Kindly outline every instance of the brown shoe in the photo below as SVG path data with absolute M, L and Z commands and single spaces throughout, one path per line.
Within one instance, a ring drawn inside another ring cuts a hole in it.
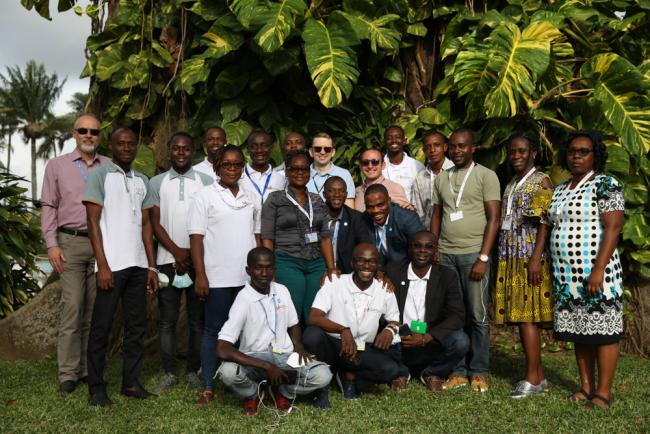
M 391 389 L 394 391 L 402 391 L 406 390 L 410 379 L 410 374 L 407 378 L 407 376 L 400 376 L 394 379 L 391 384 Z
M 471 380 L 471 386 L 472 390 L 480 392 L 484 392 L 488 391 L 488 384 L 484 376 L 478 375 L 477 376 L 473 376 Z
M 197 401 L 198 406 L 199 405 L 206 405 L 213 401 L 215 399 L 213 391 L 208 389 L 203 391 L 200 397 Z
M 468 377 L 455 374 L 451 374 L 448 378 L 443 384 L 443 389 L 448 390 L 467 386 L 469 383 Z
M 432 375 L 428 375 L 422 374 L 420 378 L 421 382 L 426 386 L 428 390 L 433 391 L 437 393 L 443 393 L 443 386 L 444 380 L 438 376 Z

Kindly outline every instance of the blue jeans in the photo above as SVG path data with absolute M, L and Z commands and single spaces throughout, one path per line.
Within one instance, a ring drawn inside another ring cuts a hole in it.
M 421 348 L 413 348 L 407 349 L 402 346 L 402 361 L 413 375 L 434 375 L 440 377 L 447 377 L 461 361 L 463 361 L 470 348 L 470 342 L 466 333 L 462 330 L 458 330 L 451 333 L 447 336 L 442 344 L 435 344 L 433 341 Z
M 218 372 L 220 380 L 240 398 L 250 398 L 257 395 L 259 382 L 268 379 L 265 369 L 246 366 L 231 362 L 223 362 Z M 327 364 L 316 360 L 313 360 L 305 366 L 297 369 L 298 373 L 295 384 L 278 386 L 280 393 L 291 400 L 297 395 L 304 395 L 327 386 L 333 377 Z M 286 361 L 292 353 L 277 354 L 269 352 L 253 352 L 246 355 L 272 363 L 281 369 L 295 369 L 288 366 Z
M 204 327 L 201 345 L 201 366 L 203 383 L 204 389 L 212 389 L 217 366 L 216 345 L 219 332 L 227 320 L 230 309 L 239 291 L 243 286 L 238 287 L 220 288 L 209 288 L 209 292 L 205 302 L 204 311 Z
M 489 281 L 490 263 L 486 263 L 486 272 L 483 278 L 477 281 L 470 278 L 471 269 L 479 256 L 479 252 L 467 254 L 450 254 L 442 253 L 441 264 L 456 270 L 459 279 L 467 314 L 465 330 L 470 339 L 470 350 L 465 358 L 458 363 L 454 369 L 454 374 L 465 376 L 470 375 L 485 374 L 489 369 L 490 344 L 488 311 L 489 297 Z

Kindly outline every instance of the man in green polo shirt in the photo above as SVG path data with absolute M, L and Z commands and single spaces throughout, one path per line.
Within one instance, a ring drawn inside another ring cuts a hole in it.
M 486 377 L 489 367 L 489 325 L 488 318 L 489 290 L 489 254 L 496 239 L 500 214 L 500 185 L 496 174 L 491 170 L 472 161 L 475 148 L 474 133 L 464 128 L 454 132 L 449 141 L 449 155 L 455 166 L 435 179 L 433 191 L 433 208 L 431 222 L 431 230 L 437 238 L 441 264 L 455 269 L 459 277 L 466 307 L 466 331 L 471 341 L 471 348 L 465 360 L 461 361 L 443 387 L 448 389 L 466 386 L 471 378 L 472 390 L 484 392 L 488 389 Z

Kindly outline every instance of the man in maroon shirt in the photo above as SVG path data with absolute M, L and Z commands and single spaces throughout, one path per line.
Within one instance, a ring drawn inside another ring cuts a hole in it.
M 49 161 L 45 170 L 41 199 L 41 227 L 51 265 L 60 275 L 61 293 L 57 348 L 59 387 L 59 394 L 64 395 L 73 392 L 79 382 L 85 380 L 87 375 L 86 350 L 96 287 L 94 268 L 95 260 L 88 236 L 85 206 L 81 202 L 89 172 L 111 160 L 96 153 L 100 137 L 100 121 L 93 115 L 87 114 L 79 117 L 75 122 L 72 134 L 76 142 L 76 149 L 68 154 L 62 155 Z

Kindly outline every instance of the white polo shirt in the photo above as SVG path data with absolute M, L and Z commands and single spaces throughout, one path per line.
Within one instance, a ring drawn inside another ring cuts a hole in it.
M 412 187 L 417 173 L 425 169 L 425 166 L 417 160 L 405 154 L 401 163 L 397 165 L 391 163 L 387 155 L 384 157 L 385 167 L 382 172 L 383 176 L 388 179 L 399 184 L 404 188 L 407 197 L 412 203 Z
M 386 291 L 379 282 L 375 279 L 369 288 L 364 291 L 360 290 L 354 282 L 351 274 L 345 274 L 338 278 L 332 277 L 333 281 L 327 280 L 315 297 L 312 307 L 323 311 L 329 320 L 349 328 L 357 343 L 361 342 L 370 343 L 374 342 L 377 332 L 379 321 L 382 316 L 388 321 L 399 322 L 399 312 L 396 298 L 394 294 Z M 340 333 L 327 333 L 333 337 L 340 339 Z
M 273 167 L 273 171 L 281 174 L 282 175 L 286 177 L 286 169 L 285 164 L 283 161 L 282 163 L 274 168 Z
M 178 174 L 173 168 L 168 171 L 158 175 L 151 179 L 149 186 L 151 193 L 153 205 L 160 209 L 160 223 L 174 243 L 181 248 L 189 249 L 190 245 L 187 227 L 187 217 L 190 203 L 194 196 L 203 186 L 213 184 L 213 179 L 209 176 L 190 168 L 185 174 Z M 157 253 L 157 264 L 162 265 L 176 262 L 173 256 L 160 242 Z
M 203 235 L 204 253 L 204 264 L 210 288 L 243 286 L 247 281 L 248 277 L 245 271 L 246 257 L 249 251 L 256 246 L 254 234 L 260 232 L 261 224 L 261 207 L 258 198 L 251 197 L 240 187 L 236 197 L 218 182 L 204 187 L 196 193 L 190 205 L 188 216 L 188 233 Z
M 218 182 L 219 177 L 214 170 L 212 163 L 211 164 L 208 160 L 206 156 L 203 161 L 194 165 L 193 168 L 194 170 L 207 175 L 212 178 L 214 182 Z
M 263 295 L 251 287 L 249 283 L 239 292 L 230 310 L 228 319 L 219 332 L 218 339 L 234 344 L 239 340 L 239 350 L 244 353 L 273 351 L 279 353 L 288 353 L 293 352 L 294 347 L 288 333 L 287 329 L 298 324 L 298 317 L 287 287 L 272 281 L 269 294 Z
M 248 164 L 245 167 L 239 182 L 241 188 L 242 188 L 252 197 L 258 198 L 261 205 L 272 191 L 284 190 L 286 184 L 286 180 L 285 176 L 273 170 L 270 164 L 265 172 L 259 172 L 255 170 Z
M 131 169 L 127 174 L 121 168 L 111 161 L 107 164 L 103 165 L 89 173 L 82 202 L 88 202 L 100 205 L 102 209 L 99 223 L 102 236 L 102 244 L 109 267 L 113 272 L 136 266 L 147 269 L 148 263 L 142 237 L 142 210 L 152 207 L 151 195 L 148 189 L 148 180 L 146 176 Z
M 431 266 L 423 278 L 419 278 L 414 272 L 410 263 L 407 272 L 407 277 L 409 281 L 408 293 L 405 302 L 403 317 L 403 323 L 410 326 L 410 325 L 413 320 L 420 321 L 424 321 L 425 315 L 425 302 L 427 286 L 431 271 Z

